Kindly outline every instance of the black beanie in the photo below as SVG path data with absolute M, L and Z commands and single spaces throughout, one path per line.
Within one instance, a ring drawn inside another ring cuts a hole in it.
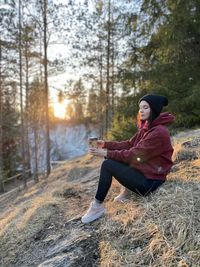
M 154 117 L 155 118 L 159 116 L 162 110 L 163 106 L 167 106 L 168 104 L 168 100 L 165 96 L 153 94 L 148 94 L 144 96 L 139 100 L 139 103 L 143 100 L 147 102 L 148 102 L 153 113 Z

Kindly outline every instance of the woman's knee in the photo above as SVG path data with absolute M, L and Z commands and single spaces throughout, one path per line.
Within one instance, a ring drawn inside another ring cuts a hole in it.
M 102 163 L 101 168 L 107 168 L 109 165 L 110 167 L 110 165 L 112 161 L 111 159 L 105 159 Z

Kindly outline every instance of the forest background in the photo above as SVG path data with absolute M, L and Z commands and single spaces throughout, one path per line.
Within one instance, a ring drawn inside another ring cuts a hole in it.
M 137 0 L 131 1 L 123 0 L 73 0 L 69 1 L 37 0 L 0 0 L 0 190 L 4 190 L 4 181 L 9 177 L 16 174 L 19 164 L 21 164 L 25 185 L 27 172 L 30 168 L 30 157 L 34 156 L 37 167 L 37 154 L 41 130 L 45 132 L 46 148 L 46 174 L 50 174 L 50 147 L 49 130 L 57 124 L 62 124 L 69 126 L 80 124 L 94 124 L 99 130 L 101 137 L 118 140 L 126 139 L 132 136 L 136 129 L 136 121 L 138 109 L 138 101 L 141 96 L 148 93 L 155 93 L 166 95 L 169 100 L 168 110 L 176 116 L 176 121 L 171 130 L 176 132 L 180 129 L 194 128 L 200 126 L 200 2 L 196 0 Z M 34 155 L 30 155 L 30 134 L 34 141 Z M 34 177 L 37 182 L 38 177 L 37 171 Z

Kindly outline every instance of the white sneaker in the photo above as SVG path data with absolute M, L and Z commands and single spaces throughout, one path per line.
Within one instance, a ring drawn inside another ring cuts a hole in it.
M 114 198 L 114 202 L 124 202 L 129 199 L 130 196 L 132 191 L 128 189 L 125 187 L 123 187 L 119 195 Z
M 106 210 L 101 203 L 97 203 L 94 201 L 92 201 L 89 208 L 86 213 L 81 219 L 82 223 L 86 224 L 91 222 L 101 217 L 106 211 Z

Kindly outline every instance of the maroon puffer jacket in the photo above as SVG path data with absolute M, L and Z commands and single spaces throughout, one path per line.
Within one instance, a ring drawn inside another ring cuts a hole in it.
M 172 148 L 169 132 L 166 125 L 174 121 L 175 117 L 171 114 L 166 112 L 159 115 L 153 122 L 150 129 L 148 129 L 148 123 L 143 124 L 143 126 L 130 140 L 119 142 L 106 141 L 104 147 L 108 149 L 107 158 L 117 160 L 129 164 L 144 174 L 146 178 L 151 179 L 161 180 L 165 180 L 168 173 L 169 173 L 173 163 L 171 158 L 173 153 L 173 146 Z

